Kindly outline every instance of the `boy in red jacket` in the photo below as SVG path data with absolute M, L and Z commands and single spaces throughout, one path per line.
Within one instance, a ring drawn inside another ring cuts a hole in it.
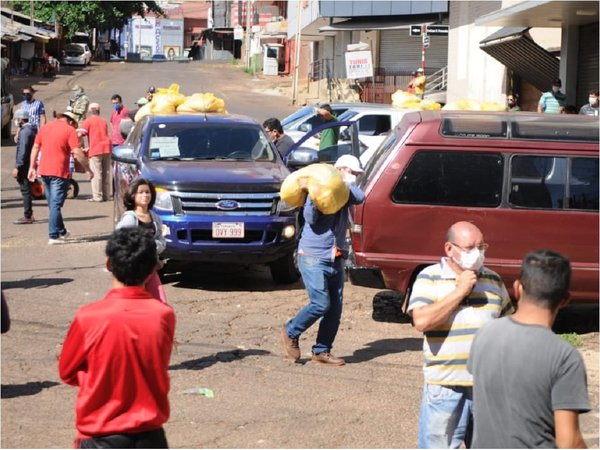
M 138 228 L 128 228 L 115 231 L 106 245 L 107 269 L 113 274 L 113 287 L 102 300 L 84 306 L 78 310 L 65 339 L 59 361 L 59 375 L 64 382 L 79 387 L 76 405 L 76 425 L 77 429 L 76 448 L 168 448 L 163 427 L 169 416 L 169 383 L 168 368 L 174 336 L 175 316 L 171 307 L 153 298 L 142 287 L 157 263 L 155 242 L 146 232 Z

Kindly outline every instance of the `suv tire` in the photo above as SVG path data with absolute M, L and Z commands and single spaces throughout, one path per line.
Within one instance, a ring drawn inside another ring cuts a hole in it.
M 296 249 L 294 251 L 275 261 L 270 264 L 270 269 L 273 280 L 279 284 L 290 284 L 295 282 L 300 278 L 300 274 L 297 265 Z

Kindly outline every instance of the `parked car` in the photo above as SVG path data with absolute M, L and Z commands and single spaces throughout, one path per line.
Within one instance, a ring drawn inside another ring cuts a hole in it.
M 164 62 L 168 61 L 165 55 L 163 54 L 155 54 L 153 55 L 152 56 L 152 62 Z
M 1 87 L 1 114 L 2 118 L 1 127 L 1 135 L 2 139 L 8 139 L 11 135 L 11 127 L 13 115 L 14 100 L 13 96 L 10 92 L 10 76 L 6 73 L 8 70 L 8 59 L 2 57 L 1 62 L 1 75 L 0 79 Z
M 360 158 L 362 165 L 366 164 L 387 133 L 394 127 L 409 110 L 391 107 L 390 105 L 369 103 L 359 103 L 355 104 L 344 104 L 349 108 L 338 116 L 338 121 L 352 121 L 357 123 L 359 136 L 362 147 Z M 316 125 L 322 123 L 316 115 L 314 119 L 307 119 L 294 130 L 285 131 L 286 134 L 296 141 L 301 138 Z M 307 141 L 305 147 L 319 148 L 319 139 L 316 135 L 314 139 Z M 339 139 L 343 140 L 347 138 L 342 127 Z
M 348 267 L 352 284 L 399 291 L 408 297 L 416 275 L 425 267 L 440 261 L 447 228 L 459 220 L 471 221 L 481 229 L 489 246 L 485 265 L 500 274 L 509 290 L 518 275 L 522 258 L 531 250 L 552 249 L 569 257 L 572 265 L 571 293 L 575 302 L 597 304 L 599 279 L 599 125 L 597 119 L 573 115 L 546 115 L 531 113 L 507 113 L 448 111 L 437 112 L 422 111 L 408 113 L 387 137 L 366 166 L 359 183 L 366 195 L 365 203 L 353 207 L 351 234 L 353 251 Z
M 376 150 L 383 141 L 390 130 L 396 126 L 407 112 L 414 111 L 409 109 L 400 109 L 385 105 L 375 106 L 371 105 L 366 107 L 360 106 L 353 107 L 342 114 L 339 118 L 340 121 L 357 121 L 359 138 L 363 146 L 360 157 L 361 164 L 366 165 L 369 161 Z
M 63 52 L 63 64 L 70 65 L 90 65 L 92 57 L 92 53 L 88 45 L 84 43 L 71 43 L 67 44 Z
M 112 149 L 115 163 L 115 221 L 124 211 L 122 199 L 132 180 L 139 176 L 149 179 L 156 186 L 157 196 L 153 209 L 160 217 L 165 226 L 167 247 L 162 255 L 172 263 L 216 262 L 247 265 L 268 264 L 274 281 L 282 283 L 291 283 L 299 278 L 295 255 L 299 236 L 298 211 L 281 200 L 279 194 L 281 184 L 289 172 L 261 126 L 253 120 L 243 116 L 212 114 L 194 114 L 148 115 L 137 122 L 123 145 Z
M 301 133 L 295 133 L 297 140 L 303 135 L 315 126 L 319 125 L 323 122 L 316 114 L 316 110 L 322 103 L 303 107 L 297 111 L 280 120 L 285 133 L 288 134 L 291 132 L 301 131 Z M 334 113 L 338 117 L 351 106 L 362 104 L 360 103 L 329 103 Z

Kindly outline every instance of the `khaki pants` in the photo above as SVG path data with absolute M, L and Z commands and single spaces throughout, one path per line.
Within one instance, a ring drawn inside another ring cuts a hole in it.
M 90 168 L 94 175 L 91 181 L 92 195 L 92 199 L 95 201 L 108 201 L 112 195 L 112 172 L 111 153 L 91 157 L 89 160 Z

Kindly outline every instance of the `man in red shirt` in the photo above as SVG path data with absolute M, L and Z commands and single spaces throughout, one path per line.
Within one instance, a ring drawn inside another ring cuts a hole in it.
M 76 448 L 168 448 L 163 425 L 169 418 L 170 410 L 168 397 L 169 385 L 168 367 L 174 338 L 175 314 L 171 307 L 150 296 L 143 285 L 157 265 L 156 246 L 153 238 L 142 228 L 117 229 L 109 239 L 106 248 L 106 267 L 113 275 L 112 288 L 102 300 L 81 307 L 77 312 L 65 339 L 59 361 L 59 375 L 65 383 L 79 387 L 76 403 Z
M 100 116 L 100 105 L 97 103 L 90 103 L 88 110 L 88 116 L 80 126 L 81 134 L 86 135 L 88 142 L 88 155 L 91 169 L 95 177 L 91 180 L 92 196 L 88 201 L 97 202 L 105 201 L 110 199 L 112 190 L 111 157 L 112 148 L 110 138 L 108 132 L 108 124 L 106 120 Z
M 125 140 L 120 131 L 120 124 L 123 119 L 129 119 L 128 113 L 128 109 L 123 105 L 121 96 L 115 93 L 111 98 L 113 110 L 110 117 L 110 121 L 112 129 L 111 132 L 111 140 L 113 146 L 121 145 Z
M 29 181 L 34 182 L 39 175 L 44 185 L 44 191 L 49 209 L 49 216 L 48 220 L 49 236 L 48 244 L 63 244 L 70 233 L 64 226 L 61 210 L 67 195 L 70 173 L 69 167 L 71 154 L 82 164 L 91 181 L 93 175 L 81 147 L 80 141 L 75 129 L 77 123 L 75 115 L 69 111 L 58 115 L 54 121 L 42 126 L 36 136 L 32 150 L 28 176 Z M 43 154 L 39 159 L 38 167 L 38 155 L 43 147 Z

